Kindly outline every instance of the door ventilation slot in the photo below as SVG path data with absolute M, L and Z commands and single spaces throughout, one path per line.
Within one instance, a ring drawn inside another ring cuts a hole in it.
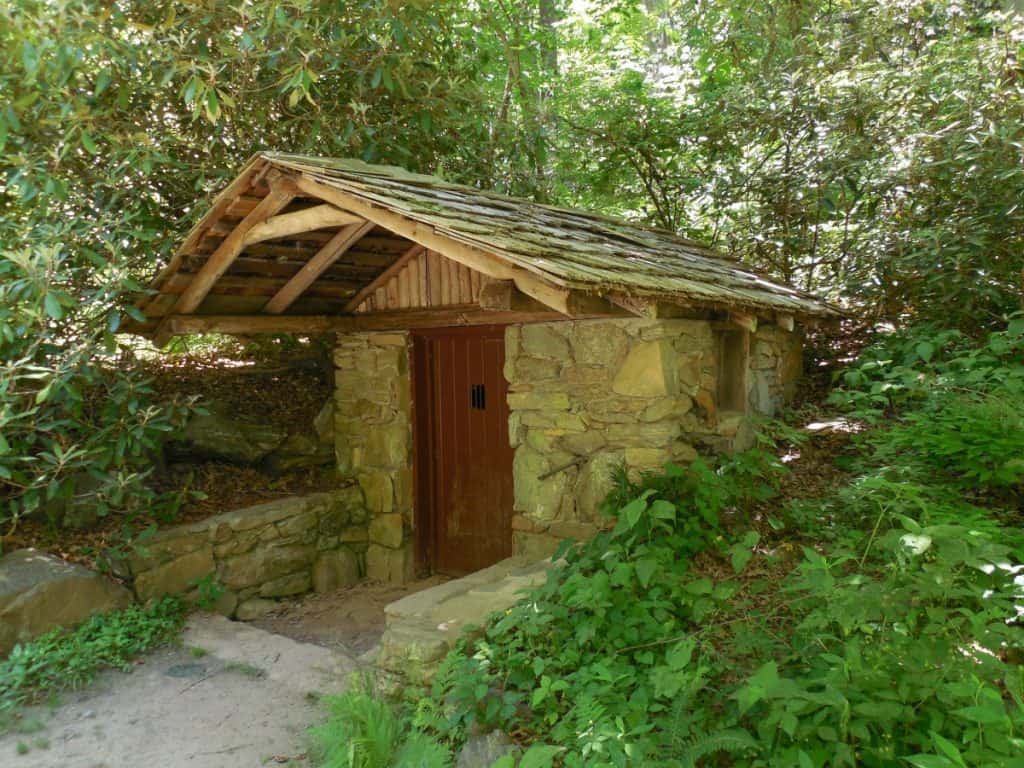
M 486 399 L 485 386 L 482 384 L 471 385 L 471 408 L 478 410 L 485 410 L 486 406 Z

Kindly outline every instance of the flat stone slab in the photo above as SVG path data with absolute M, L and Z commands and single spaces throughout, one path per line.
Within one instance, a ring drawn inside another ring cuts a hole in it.
M 105 576 L 78 565 L 70 564 L 58 558 L 34 549 L 23 549 L 11 552 L 0 559 L 0 655 L 6 655 L 16 644 L 25 642 L 56 627 L 72 628 L 94 614 L 124 608 L 134 602 L 130 592 Z
M 543 581 L 549 569 L 555 566 L 549 558 L 537 562 L 519 555 L 502 561 L 488 568 L 407 596 L 385 607 L 386 627 L 376 661 L 377 666 L 386 672 L 398 674 L 415 684 L 425 684 L 429 681 L 437 664 L 469 626 L 482 626 L 490 614 L 508 609 L 522 598 L 522 591 Z

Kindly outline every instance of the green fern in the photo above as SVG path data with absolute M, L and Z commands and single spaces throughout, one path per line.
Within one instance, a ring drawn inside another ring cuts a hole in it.
M 673 751 L 681 746 L 681 751 L 673 756 L 672 763 L 682 768 L 695 768 L 699 760 L 710 755 L 721 752 L 732 754 L 760 748 L 758 744 L 744 729 L 727 729 L 708 734 L 703 734 L 690 739 L 679 745 L 674 745 Z
M 410 728 L 410 723 L 390 705 L 369 693 L 368 683 L 364 681 L 362 685 L 355 681 L 349 691 L 341 695 L 325 698 L 330 713 L 325 723 L 312 729 L 311 733 L 318 747 L 316 751 L 320 768 L 449 768 L 450 756 L 444 747 L 428 736 Z

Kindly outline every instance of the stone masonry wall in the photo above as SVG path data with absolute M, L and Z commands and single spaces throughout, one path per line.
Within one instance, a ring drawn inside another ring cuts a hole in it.
M 540 555 L 548 553 L 564 538 L 582 539 L 594 533 L 599 522 L 598 505 L 610 489 L 612 468 L 624 465 L 630 471 L 659 470 L 666 462 L 687 462 L 695 459 L 699 447 L 714 453 L 742 446 L 750 440 L 743 412 L 720 412 L 716 404 L 719 342 L 710 322 L 695 320 L 616 319 L 550 323 L 509 327 L 506 332 L 506 377 L 509 383 L 510 438 L 514 451 L 515 516 L 513 520 L 517 553 Z M 792 366 L 791 334 L 766 326 L 751 342 L 750 373 L 747 377 L 748 398 L 756 410 L 772 413 L 785 396 L 781 372 Z
M 411 534 L 414 502 L 412 428 L 412 399 L 408 339 L 407 333 L 360 333 L 340 335 L 334 358 L 336 368 L 335 413 L 335 445 L 339 471 L 342 477 L 356 484 L 369 517 L 366 575 L 370 578 L 388 582 L 403 582 L 412 578 L 413 556 Z
M 270 599 L 300 594 L 310 590 L 327 591 L 356 582 L 365 570 L 363 558 L 367 548 L 366 513 L 359 490 L 353 486 L 342 490 L 283 499 L 218 515 L 206 520 L 162 530 L 145 543 L 145 551 L 130 558 L 126 564 L 140 602 L 166 594 L 183 594 L 194 601 L 199 597 L 195 583 L 210 577 L 224 590 L 216 607 L 219 612 L 245 620 L 254 618 L 274 606 Z
M 748 378 L 748 400 L 750 409 L 754 412 L 770 416 L 776 415 L 795 393 L 797 383 L 802 374 L 802 340 L 798 333 L 786 331 L 779 327 L 761 325 L 751 340 L 750 363 L 750 374 Z

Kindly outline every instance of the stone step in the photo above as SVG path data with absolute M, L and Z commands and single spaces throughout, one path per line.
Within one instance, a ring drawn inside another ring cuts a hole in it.
M 506 559 L 490 567 L 461 578 L 412 594 L 390 604 L 385 608 L 386 628 L 376 660 L 376 667 L 391 675 L 401 675 L 408 683 L 428 684 L 438 665 L 468 626 L 482 626 L 490 614 L 506 610 L 522 598 L 521 591 L 543 580 L 552 563 L 548 560 L 537 562 L 520 556 Z
M 435 609 L 442 604 L 476 589 L 503 590 L 499 587 L 491 587 L 510 579 L 517 585 L 513 590 L 541 581 L 552 564 L 549 560 L 534 561 L 515 555 L 487 568 L 457 579 L 406 596 L 386 606 L 385 613 L 388 620 L 405 618 L 430 616 Z

